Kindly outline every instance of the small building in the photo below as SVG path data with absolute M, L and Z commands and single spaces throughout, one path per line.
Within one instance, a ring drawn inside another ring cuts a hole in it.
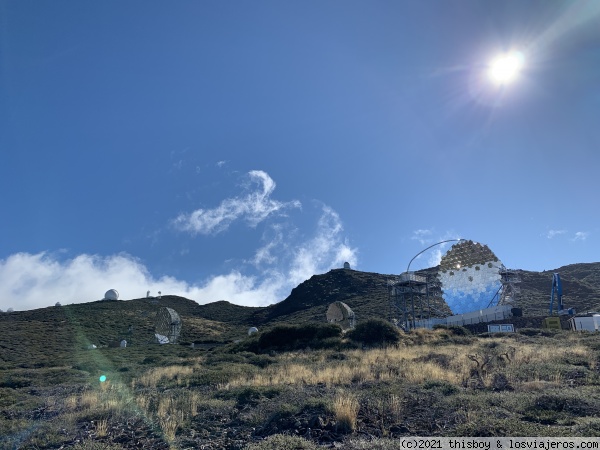
M 600 331 L 600 314 L 593 314 L 586 316 L 577 316 L 569 318 L 569 325 L 571 330 L 576 331 Z

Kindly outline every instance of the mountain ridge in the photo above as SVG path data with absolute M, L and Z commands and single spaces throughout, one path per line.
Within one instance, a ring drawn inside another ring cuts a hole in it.
M 99 301 L 0 314 L 0 326 L 4 331 L 0 335 L 0 366 L 11 361 L 26 365 L 36 360 L 38 365 L 47 363 L 44 348 L 48 346 L 58 346 L 67 349 L 80 349 L 92 344 L 100 346 L 110 345 L 122 339 L 135 346 L 152 342 L 154 335 L 154 318 L 160 307 L 169 307 L 177 310 L 183 321 L 181 344 L 221 342 L 229 342 L 245 337 L 249 327 L 267 328 L 280 324 L 298 324 L 310 322 L 324 322 L 327 308 L 330 303 L 340 301 L 347 303 L 355 313 L 358 322 L 372 318 L 389 318 L 390 306 L 387 282 L 391 275 L 345 269 L 333 269 L 326 273 L 313 276 L 294 288 L 283 301 L 264 307 L 251 307 L 236 305 L 223 300 L 201 305 L 192 300 L 172 295 L 164 295 L 160 298 L 144 298 L 120 301 Z M 557 269 L 541 272 L 517 270 L 522 279 L 520 296 L 515 306 L 521 308 L 525 317 L 543 317 L 548 315 L 552 273 L 560 273 L 563 284 L 563 302 L 566 307 L 575 308 L 578 313 L 600 310 L 600 263 L 583 263 L 564 266 Z M 536 318 L 533 323 L 542 322 Z M 5 357 L 9 352 L 14 356 Z

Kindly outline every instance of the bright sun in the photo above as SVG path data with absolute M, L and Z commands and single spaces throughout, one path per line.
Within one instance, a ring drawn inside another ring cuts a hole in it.
M 489 71 L 488 72 L 491 79 L 498 85 L 504 85 L 509 83 L 516 79 L 523 66 L 524 61 L 524 57 L 522 53 L 518 51 L 513 51 L 499 56 L 492 61 L 489 67 Z

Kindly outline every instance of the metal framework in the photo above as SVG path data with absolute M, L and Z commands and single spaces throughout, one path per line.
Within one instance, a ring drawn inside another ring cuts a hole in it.
M 419 255 L 435 246 L 448 242 L 459 242 L 458 248 L 464 243 L 465 247 L 472 246 L 474 242 L 463 239 L 452 239 L 433 244 L 417 254 L 411 259 L 405 272 L 398 276 L 391 277 L 388 281 L 388 291 L 390 308 L 389 315 L 390 320 L 406 330 L 420 326 L 430 326 L 436 319 L 448 316 L 448 312 L 438 310 L 438 305 L 444 305 L 441 282 L 435 269 L 428 269 L 417 272 L 410 271 L 410 265 Z M 491 300 L 488 306 L 512 306 L 516 304 L 517 298 L 520 293 L 520 277 L 517 271 L 508 269 L 502 264 L 499 270 L 501 286 Z M 498 261 L 487 247 L 477 244 L 482 248 L 475 248 L 481 252 L 486 250 Z M 456 263 L 459 268 L 462 261 L 462 259 Z M 430 325 L 425 325 L 426 321 Z
M 390 307 L 390 320 L 398 326 L 406 330 L 416 327 L 416 320 L 431 319 L 432 315 L 446 315 L 432 307 L 432 304 L 443 304 L 441 284 L 437 277 L 437 272 L 424 271 L 419 273 L 410 270 L 411 264 L 417 257 L 435 246 L 450 242 L 461 242 L 465 239 L 449 239 L 432 244 L 415 255 L 409 262 L 405 272 L 388 280 L 388 291 Z
M 490 302 L 489 307 L 494 306 L 507 305 L 513 307 L 517 302 L 517 298 L 521 291 L 519 284 L 521 283 L 521 279 L 517 271 L 512 269 L 509 269 L 502 265 L 499 271 L 501 278 L 501 282 L 502 284 L 499 290 Z
M 163 307 L 157 313 L 155 321 L 155 334 L 159 342 L 172 344 L 176 343 L 180 335 L 182 327 L 182 322 L 178 313 L 171 308 Z M 161 342 L 159 336 L 165 337 L 167 338 L 165 342 Z
M 434 272 L 406 272 L 397 276 L 391 277 L 388 281 L 388 292 L 390 307 L 390 320 L 405 331 L 416 327 L 416 322 L 447 315 L 437 310 L 435 306 L 443 302 L 441 292 L 441 285 Z

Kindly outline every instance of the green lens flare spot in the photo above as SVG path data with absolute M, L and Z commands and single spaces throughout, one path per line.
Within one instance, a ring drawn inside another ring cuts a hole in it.
M 104 375 L 103 375 L 99 377 L 99 381 L 102 383 L 106 381 L 107 377 Z

